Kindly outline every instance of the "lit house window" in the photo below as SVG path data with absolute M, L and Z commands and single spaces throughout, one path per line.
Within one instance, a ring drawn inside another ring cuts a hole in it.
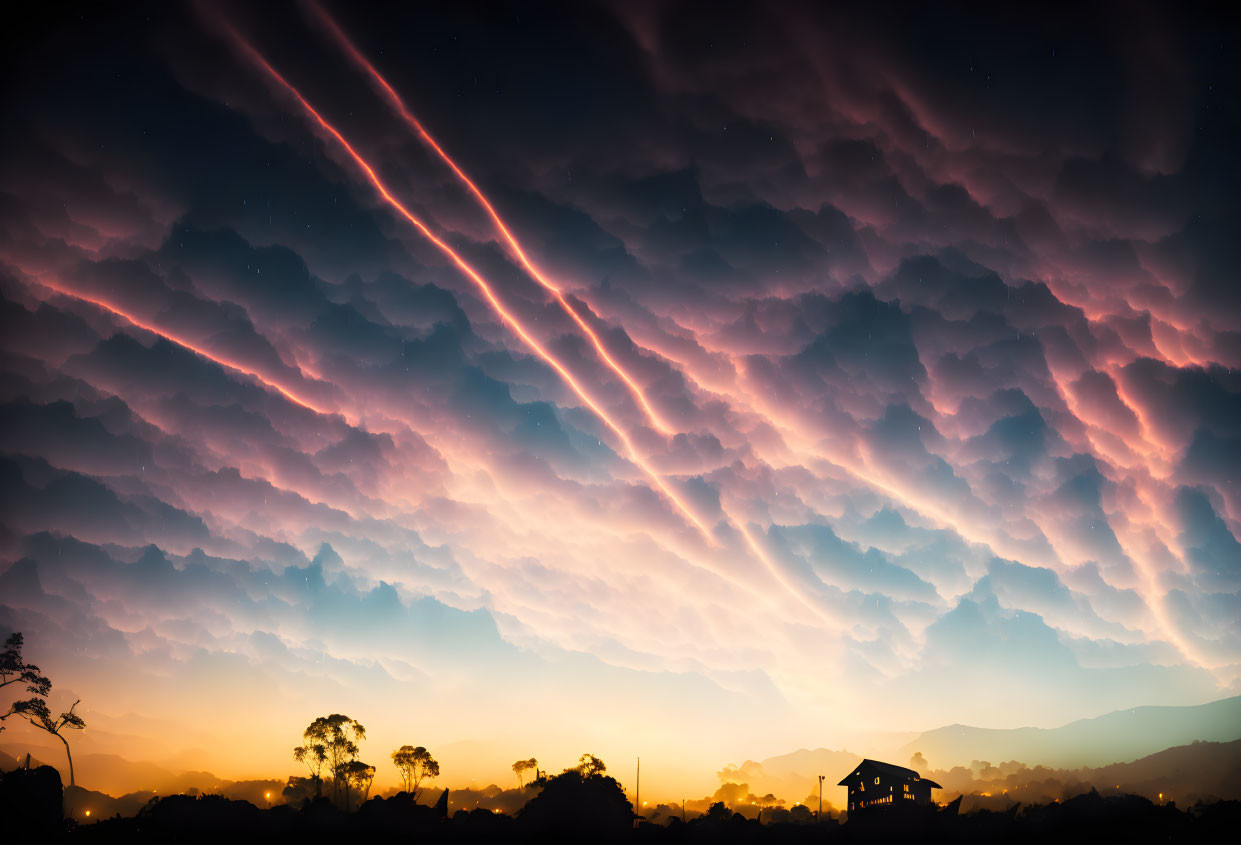
M 881 778 L 877 777 L 873 780 L 876 785 L 880 784 L 880 779 Z
M 904 790 L 905 794 L 910 792 L 910 788 L 908 784 L 904 784 Z

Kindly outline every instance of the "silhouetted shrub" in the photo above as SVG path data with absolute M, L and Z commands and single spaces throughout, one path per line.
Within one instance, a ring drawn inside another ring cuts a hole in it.
M 518 827 L 525 834 L 535 836 L 571 837 L 585 841 L 616 838 L 631 832 L 634 817 L 631 806 L 623 790 L 614 778 L 598 774 L 584 776 L 578 770 L 568 770 L 563 774 L 547 779 L 540 794 L 530 800 L 518 815 Z
M 63 789 L 59 772 L 51 766 L 40 766 L 32 769 L 19 769 L 3 774 L 0 778 L 0 827 L 6 835 L 13 834 L 15 842 L 20 835 L 35 836 L 58 833 L 63 827 Z
M 227 833 L 257 831 L 264 827 L 271 818 L 249 802 L 233 800 L 214 795 L 196 797 L 185 795 L 174 795 L 153 801 L 141 810 L 136 818 L 146 827 L 166 831 L 194 831 L 198 833 Z
M 376 797 L 365 803 L 355 815 L 356 823 L 368 831 L 375 832 L 407 833 L 437 827 L 442 821 L 440 814 L 432 807 L 416 803 L 412 795 L 406 791 L 386 799 Z

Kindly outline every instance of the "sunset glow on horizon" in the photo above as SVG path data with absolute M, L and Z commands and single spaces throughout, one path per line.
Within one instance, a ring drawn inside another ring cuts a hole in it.
M 52 708 L 74 702 L 88 727 L 72 739 L 85 776 L 137 785 L 146 765 L 256 782 L 306 774 L 291 752 L 315 717 L 345 713 L 367 728 L 359 757 L 377 767 L 376 794 L 401 782 L 389 754 L 405 745 L 429 748 L 443 768 L 435 788 L 514 787 L 513 759 L 557 772 L 594 753 L 620 782 L 654 804 L 710 794 L 755 761 L 806 749 L 897 755 L 917 733 L 948 725 L 1043 728 L 1150 705 L 1203 705 L 1241 692 L 1241 286 L 1237 285 L 1236 96 L 1207 35 L 1157 5 L 1118 23 L 1098 11 L 1021 21 L 980 7 L 956 25 L 911 7 L 902 21 L 810 4 L 716 12 L 709 4 L 445 5 L 372 9 L 313 2 L 85 9 L 83 22 L 36 24 L 12 60 L 23 72 L 0 165 L 0 291 L 4 329 L 0 637 L 22 631 L 28 658 L 53 678 Z M 55 739 L 6 720 L 0 752 L 64 753 Z

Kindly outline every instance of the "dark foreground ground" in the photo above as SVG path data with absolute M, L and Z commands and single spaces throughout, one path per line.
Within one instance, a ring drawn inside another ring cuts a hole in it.
M 355 812 L 346 814 L 325 799 L 297 808 L 288 805 L 262 810 L 247 802 L 212 796 L 171 796 L 153 801 L 136 816 L 77 825 L 62 818 L 62 789 L 57 772 L 47 767 L 6 773 L 0 781 L 0 838 L 14 842 L 251 842 L 343 843 L 371 840 L 428 843 L 505 843 L 509 842 L 744 843 L 966 842 L 1065 843 L 1171 843 L 1234 842 L 1241 827 L 1241 802 L 1226 801 L 1180 809 L 1129 795 L 1103 797 L 1094 792 L 1048 805 L 1017 806 L 1005 812 L 899 811 L 893 809 L 845 822 L 762 824 L 719 809 L 685 823 L 675 820 L 667 826 L 644 823 L 637 827 L 613 802 L 593 804 L 588 792 L 580 792 L 573 802 L 560 806 L 533 801 L 514 817 L 480 809 L 448 814 L 413 802 L 408 795 L 371 799 Z

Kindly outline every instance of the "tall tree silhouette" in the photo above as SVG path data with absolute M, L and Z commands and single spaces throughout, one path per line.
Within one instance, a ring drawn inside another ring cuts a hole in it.
M 12 704 L 11 712 L 25 719 L 33 725 L 59 738 L 65 746 L 70 772 L 70 786 L 75 785 L 74 768 L 69 744 L 62 731 L 73 729 L 84 729 L 85 721 L 73 711 L 81 700 L 75 701 L 68 711 L 54 717 L 43 698 L 35 697 Z
M 518 779 L 519 783 L 519 789 L 523 787 L 524 783 L 524 774 L 531 770 L 537 770 L 538 762 L 534 757 L 524 760 L 518 760 L 512 764 L 512 768 Z
M 360 794 L 359 806 L 367 800 L 376 771 L 376 767 L 357 760 L 350 760 L 345 763 L 342 769 L 342 776 L 345 780 L 347 785 Z M 348 792 L 346 791 L 346 810 L 350 810 Z
M 70 785 L 75 785 L 75 774 L 69 743 L 63 732 L 72 729 L 84 729 L 85 721 L 74 712 L 80 700 L 74 702 L 70 709 L 54 717 L 45 699 L 50 694 L 52 683 L 36 666 L 25 661 L 22 654 L 24 642 L 21 632 L 14 632 L 6 639 L 3 651 L 0 651 L 0 689 L 15 684 L 24 684 L 32 697 L 14 702 L 0 718 L 1 722 L 14 715 L 24 719 L 34 726 L 59 738 L 65 746 L 70 772 Z
M 424 779 L 437 777 L 440 772 L 440 765 L 423 746 L 413 747 L 406 744 L 392 753 L 391 758 L 401 774 L 406 791 L 411 793 L 417 799 L 421 783 Z
M 327 760 L 327 753 L 326 746 L 321 742 L 308 741 L 305 745 L 295 747 L 293 753 L 294 759 L 306 765 L 310 773 L 311 779 L 315 786 L 315 794 L 316 798 L 321 794 L 322 772 Z
M 345 776 L 347 764 L 355 760 L 360 749 L 357 743 L 365 738 L 365 728 L 357 721 L 343 714 L 333 714 L 329 716 L 316 718 L 303 733 L 304 745 L 297 747 L 302 749 L 302 757 L 298 758 L 298 750 L 294 749 L 294 756 L 304 763 L 307 755 L 316 755 L 315 746 L 322 746 L 326 764 L 332 775 L 334 796 L 339 800 L 343 788 L 346 806 L 348 804 L 349 780 Z
M 50 693 L 51 681 L 41 673 L 38 666 L 25 662 L 22 654 L 24 641 L 21 632 L 14 632 L 6 639 L 3 651 L 0 651 L 0 689 L 16 684 L 24 684 L 27 692 L 34 696 L 45 697 Z M 16 712 L 11 709 L 0 716 L 0 732 L 4 729 L 2 722 Z

